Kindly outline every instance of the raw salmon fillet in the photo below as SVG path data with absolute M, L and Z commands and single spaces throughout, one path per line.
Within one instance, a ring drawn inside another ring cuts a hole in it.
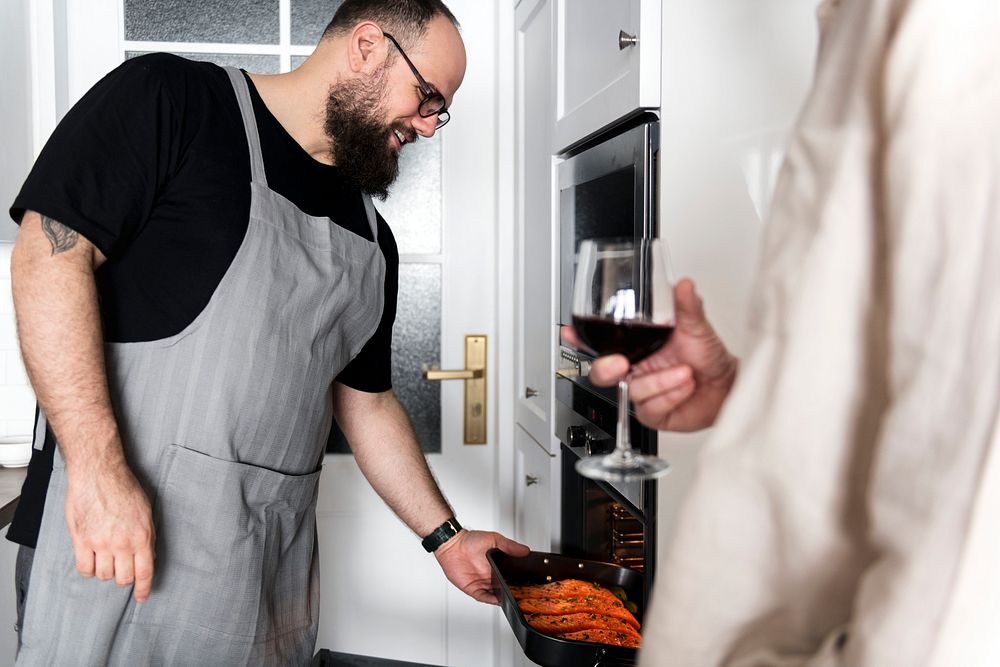
M 523 599 L 518 601 L 518 606 L 524 614 L 543 614 L 561 616 L 580 613 L 599 614 L 623 619 L 636 630 L 640 629 L 639 623 L 631 613 L 626 609 L 621 601 L 615 598 L 613 602 L 592 597 L 559 599 L 550 598 L 536 599 Z
M 613 645 L 631 648 L 639 648 L 640 644 L 640 640 L 629 634 L 605 630 L 586 630 L 555 635 L 557 638 L 564 639 Z
M 556 635 L 587 630 L 604 630 L 629 635 L 637 641 L 641 639 L 640 635 L 626 620 L 616 617 L 593 613 L 578 613 L 560 616 L 545 614 L 526 614 L 526 622 L 534 629 L 547 635 Z
M 591 597 L 606 600 L 610 603 L 618 601 L 617 597 L 607 589 L 598 584 L 575 579 L 567 579 L 542 585 L 520 586 L 511 586 L 510 590 L 515 600 L 527 599 L 564 598 L 584 598 Z

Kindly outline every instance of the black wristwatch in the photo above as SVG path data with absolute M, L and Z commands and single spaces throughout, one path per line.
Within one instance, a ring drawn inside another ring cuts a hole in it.
M 447 520 L 428 535 L 422 539 L 421 545 L 429 553 L 433 552 L 463 529 L 456 519 L 453 517 Z

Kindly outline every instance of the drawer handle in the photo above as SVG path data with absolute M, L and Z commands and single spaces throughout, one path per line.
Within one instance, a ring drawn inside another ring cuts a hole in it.
M 525 482 L 526 486 L 530 486 L 538 484 L 540 481 L 539 477 L 530 475 L 525 475 Z
M 622 50 L 631 47 L 638 45 L 638 37 L 627 33 L 622 30 L 619 33 L 618 41 L 619 49 Z
M 539 391 L 530 387 L 526 387 L 525 392 L 525 399 L 529 399 L 539 395 Z

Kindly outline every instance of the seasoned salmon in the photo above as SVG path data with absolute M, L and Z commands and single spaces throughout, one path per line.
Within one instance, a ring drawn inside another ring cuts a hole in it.
M 619 599 L 607 589 L 598 584 L 575 579 L 567 579 L 542 585 L 520 586 L 510 586 L 511 595 L 517 600 L 525 599 L 566 598 L 582 598 L 593 597 L 613 603 Z
M 574 632 L 564 633 L 556 635 L 557 638 L 571 640 L 607 644 L 631 648 L 640 648 L 640 640 L 629 634 L 607 630 L 596 629 L 598 630 L 585 630 Z
M 626 609 L 621 601 L 615 598 L 613 602 L 592 597 L 559 599 L 550 598 L 536 599 L 523 599 L 518 601 L 518 606 L 524 614 L 542 614 L 562 616 L 579 613 L 600 614 L 617 618 L 623 619 L 636 630 L 640 630 L 640 625 L 633 615 Z
M 641 638 L 639 634 L 625 619 L 594 613 L 576 613 L 567 615 L 527 614 L 525 618 L 529 626 L 540 632 L 550 635 L 556 635 L 587 630 L 606 630 L 631 636 L 638 642 Z

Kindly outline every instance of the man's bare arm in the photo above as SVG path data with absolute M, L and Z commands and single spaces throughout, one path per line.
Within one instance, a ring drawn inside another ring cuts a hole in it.
M 392 391 L 373 393 L 358 391 L 337 383 L 334 386 L 334 403 L 337 422 L 351 446 L 360 469 L 375 491 L 411 530 L 420 537 L 427 535 L 452 515 L 452 510 L 443 496 L 427 464 L 426 459 L 414 434 L 409 418 Z
M 334 386 L 334 404 L 337 421 L 351 446 L 359 466 L 368 481 L 394 512 L 419 536 L 426 536 L 453 514 L 432 475 L 405 411 L 392 391 L 373 394 L 354 390 L 336 382 Z M 517 556 L 527 555 L 528 548 L 497 533 L 488 531 L 462 530 L 435 551 L 435 555 L 447 578 L 458 588 L 475 599 L 485 603 L 498 604 L 491 588 L 491 570 L 485 555 L 490 548 L 498 548 Z
M 12 287 L 19 339 L 26 368 L 37 399 L 57 439 L 67 467 L 66 519 L 76 554 L 77 568 L 82 575 L 114 580 L 120 585 L 135 583 L 135 598 L 141 601 L 148 597 L 152 579 L 154 533 L 148 500 L 126 463 L 109 396 L 94 272 L 106 259 L 101 252 L 75 231 L 53 219 L 29 210 L 24 217 L 11 259 Z

